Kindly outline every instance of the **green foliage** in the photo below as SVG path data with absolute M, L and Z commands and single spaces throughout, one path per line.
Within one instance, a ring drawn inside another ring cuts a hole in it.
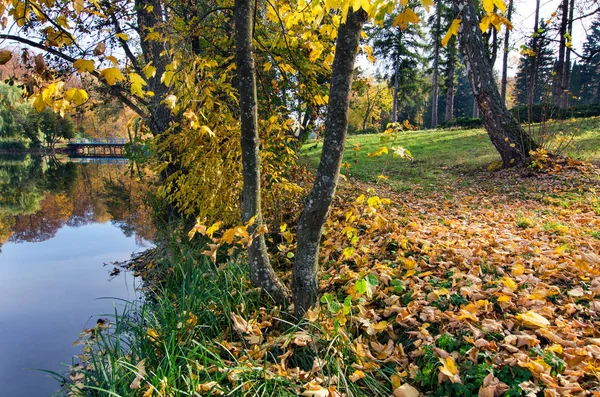
M 483 128 L 483 121 L 481 118 L 457 117 L 439 124 L 438 128 L 444 129 L 451 128 L 449 129 L 455 128 L 464 129 Z
M 21 138 L 16 137 L 14 138 L 0 138 L 0 150 L 13 151 L 23 151 L 29 149 L 29 142 L 24 140 Z
M 27 120 L 28 114 L 31 108 L 27 102 L 23 98 L 23 90 L 11 80 L 8 84 L 0 81 L 0 138 L 14 137 L 21 136 L 24 132 L 24 125 Z

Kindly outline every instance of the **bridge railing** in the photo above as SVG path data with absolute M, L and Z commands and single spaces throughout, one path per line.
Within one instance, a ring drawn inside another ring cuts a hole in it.
M 82 145 L 123 145 L 127 143 L 127 138 L 78 138 L 69 141 L 69 144 Z

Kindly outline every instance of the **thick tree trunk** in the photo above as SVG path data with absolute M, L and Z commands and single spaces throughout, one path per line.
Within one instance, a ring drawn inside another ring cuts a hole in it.
M 253 14 L 253 0 L 236 0 L 234 17 L 235 23 L 235 43 L 241 125 L 241 138 L 243 187 L 242 200 L 242 219 L 246 223 L 255 218 L 254 222 L 247 230 L 252 235 L 258 227 L 262 225 L 259 144 L 257 114 L 257 102 L 256 79 L 252 40 Z M 252 283 L 269 294 L 279 303 L 287 303 L 288 292 L 271 267 L 264 236 L 261 234 L 254 237 L 247 250 Z
M 504 47 L 502 65 L 501 90 L 501 96 L 506 104 L 507 73 L 508 65 L 508 59 L 510 44 L 510 29 L 505 29 L 504 43 Z M 513 4 L 513 0 L 510 0 L 508 4 L 507 18 L 510 22 L 512 20 Z
M 346 23 L 339 26 L 330 89 L 330 94 L 322 153 L 313 188 L 306 199 L 304 209 L 298 223 L 297 236 L 297 245 L 292 283 L 293 297 L 296 317 L 301 317 L 318 299 L 318 254 L 323 229 L 337 185 L 347 133 L 349 100 L 355 60 L 358 50 L 361 28 L 368 18 L 366 13 L 361 9 L 355 12 L 349 11 Z
M 454 80 L 456 61 L 456 43 L 453 38 L 448 45 L 448 66 L 446 80 L 446 96 L 445 117 L 445 121 L 451 120 L 453 118 L 454 106 L 455 89 L 454 84 Z
M 142 39 L 140 43 L 145 62 L 149 64 L 151 62 L 156 69 L 156 74 L 148 79 L 148 89 L 154 93 L 154 96 L 150 97 L 148 106 L 149 120 L 148 125 L 150 130 L 154 136 L 158 136 L 165 132 L 170 126 L 173 119 L 172 112 L 164 102 L 169 89 L 160 81 L 162 76 L 166 69 L 169 60 L 165 54 L 165 48 L 163 43 L 155 40 L 145 40 L 146 29 L 160 27 L 164 22 L 162 4 L 160 0 L 136 0 L 135 3 L 139 29 L 138 33 Z
M 508 111 L 504 102 L 501 97 L 494 80 L 492 68 L 486 55 L 481 32 L 478 26 L 478 20 L 472 0 L 453 0 L 454 12 L 462 21 L 458 36 L 462 55 L 465 62 L 472 91 L 475 97 L 490 139 L 501 156 L 504 168 L 528 163 L 529 152 L 536 148 L 536 144 L 530 136 L 522 129 L 520 125 Z
M 436 128 L 438 124 L 438 105 L 439 101 L 438 94 L 439 59 L 440 35 L 441 13 L 441 6 L 439 3 L 436 7 L 436 21 L 434 39 L 434 50 L 432 86 L 432 106 L 431 127 Z

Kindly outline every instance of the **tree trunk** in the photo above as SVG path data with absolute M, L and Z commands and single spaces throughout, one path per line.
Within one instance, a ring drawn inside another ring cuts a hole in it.
M 155 94 L 149 99 L 148 110 L 149 116 L 148 125 L 150 130 L 154 136 L 158 136 L 167 131 L 174 119 L 171 111 L 164 101 L 164 100 L 170 89 L 160 81 L 166 69 L 169 60 L 165 53 L 165 48 L 163 43 L 155 40 L 145 40 L 146 29 L 160 27 L 164 22 L 163 11 L 163 6 L 161 0 L 135 0 L 135 6 L 139 28 L 138 34 L 141 36 L 140 45 L 143 53 L 144 59 L 147 64 L 151 63 L 156 69 L 156 74 L 152 77 L 148 78 L 148 89 Z
M 438 105 L 439 101 L 438 94 L 438 78 L 439 72 L 438 68 L 439 60 L 440 31 L 441 17 L 441 6 L 439 3 L 436 7 L 436 21 L 434 37 L 434 50 L 432 88 L 432 106 L 431 127 L 436 128 L 438 124 Z
M 445 117 L 445 121 L 451 120 L 453 118 L 454 104 L 455 91 L 454 86 L 454 80 L 456 60 L 456 42 L 452 38 L 447 48 L 448 50 L 448 67 L 446 79 L 446 96 Z
M 505 31 L 504 44 L 504 48 L 502 66 L 501 89 L 501 95 L 504 102 L 506 103 L 507 74 L 508 64 L 508 59 L 510 43 L 509 39 L 510 37 L 510 29 L 506 28 Z M 510 22 L 512 20 L 513 4 L 513 0 L 510 0 L 508 6 L 507 18 Z
M 563 69 L 565 64 L 566 46 L 566 38 L 568 19 L 568 12 L 569 0 L 563 0 L 560 5 L 561 11 L 561 21 L 559 29 L 559 36 L 558 59 L 555 72 L 555 95 L 554 102 L 558 107 L 562 108 L 562 104 L 565 88 L 563 78 Z
M 300 318 L 318 299 L 318 283 L 317 279 L 319 247 L 323 229 L 337 185 L 347 133 L 349 100 L 355 60 L 358 50 L 361 29 L 367 18 L 367 13 L 360 9 L 355 12 L 349 11 L 346 23 L 339 26 L 330 87 L 330 94 L 322 153 L 313 188 L 306 199 L 304 209 L 298 223 L 297 236 L 297 246 L 292 281 L 293 299 L 296 317 Z
M 570 60 L 571 52 L 571 48 L 566 46 L 565 42 L 565 57 L 561 72 L 561 93 L 559 105 L 560 109 L 567 109 L 569 105 L 570 72 L 571 70 Z M 572 29 L 574 10 L 575 0 L 570 0 L 569 9 L 569 14 L 567 23 L 566 32 L 572 41 Z
M 537 43 L 538 43 L 539 18 L 540 0 L 536 0 L 535 17 L 533 37 L 532 48 L 533 54 L 531 61 L 529 77 L 529 83 L 528 90 L 527 103 L 529 111 L 528 117 L 530 124 L 532 121 L 531 109 L 534 103 L 535 86 L 536 86 L 535 82 L 537 73 L 537 67 L 538 47 Z
M 520 125 L 508 111 L 501 97 L 493 77 L 492 68 L 486 55 L 481 32 L 478 26 L 478 19 L 475 9 L 471 0 L 453 0 L 455 15 L 460 15 L 462 21 L 458 35 L 461 51 L 467 70 L 472 91 L 475 97 L 490 139 L 501 156 L 504 167 L 508 167 L 526 164 L 530 156 L 529 152 L 535 149 L 536 145 L 532 138 L 522 129 Z
M 392 117 L 391 121 L 393 122 L 397 122 L 398 120 L 398 90 L 399 82 L 398 84 L 399 74 L 399 70 L 400 66 L 399 61 L 399 55 L 397 55 L 396 62 L 395 72 L 394 76 L 393 103 Z
M 242 220 L 246 223 L 255 218 L 254 223 L 247 228 L 251 236 L 262 223 L 259 145 L 257 114 L 257 98 L 255 65 L 254 63 L 252 37 L 253 17 L 252 0 L 236 0 L 234 13 L 235 27 L 235 56 L 238 82 L 241 130 L 242 170 L 243 182 L 242 205 Z M 288 291 L 276 275 L 270 263 L 264 236 L 261 234 L 254 237 L 247 250 L 252 283 L 269 294 L 278 302 L 283 304 L 287 302 Z

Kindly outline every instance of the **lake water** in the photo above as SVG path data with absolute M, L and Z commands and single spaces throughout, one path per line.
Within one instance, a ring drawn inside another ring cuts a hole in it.
M 97 319 L 109 316 L 122 305 L 118 299 L 133 300 L 137 295 L 136 287 L 139 282 L 130 273 L 122 272 L 111 280 L 112 262 L 126 260 L 135 252 L 143 251 L 148 246 L 153 232 L 150 220 L 150 212 L 143 200 L 144 185 L 128 175 L 128 167 L 123 165 L 76 164 L 63 161 L 50 161 L 28 157 L 4 159 L 0 156 L 0 396 L 15 397 L 36 397 L 53 395 L 58 390 L 58 383 L 39 369 L 61 372 L 65 372 L 74 355 L 81 353 L 82 346 L 71 346 L 81 331 L 96 324 Z

